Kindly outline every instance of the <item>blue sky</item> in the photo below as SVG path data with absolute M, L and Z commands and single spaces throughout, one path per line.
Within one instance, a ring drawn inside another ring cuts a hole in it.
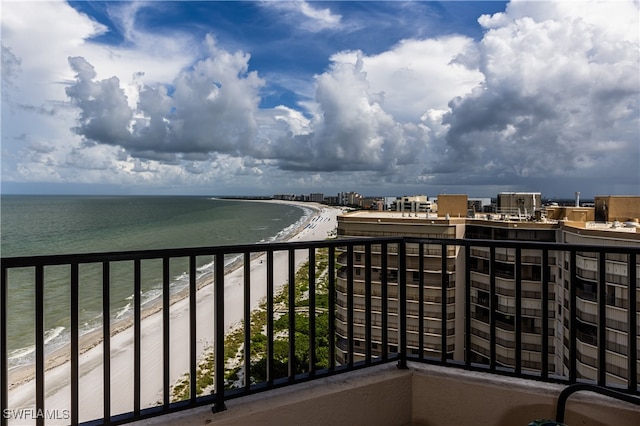
M 539 191 L 550 197 L 609 194 L 640 194 L 640 87 L 638 2 L 622 0 L 601 2 L 585 1 L 560 2 L 486 2 L 268 1 L 126 2 L 2 1 L 2 192 L 261 195 L 288 193 L 355 191 L 368 195 L 466 193 L 472 196 L 493 196 L 502 191 Z

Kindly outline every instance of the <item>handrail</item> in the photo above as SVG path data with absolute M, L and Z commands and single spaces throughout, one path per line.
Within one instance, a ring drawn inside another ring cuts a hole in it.
M 75 254 L 42 255 L 32 256 L 0 257 L 0 261 L 3 267 L 9 268 L 26 267 L 39 265 L 46 266 L 80 263 L 96 263 L 106 261 L 118 261 L 139 259 L 143 260 L 167 257 L 184 257 L 210 255 L 218 253 L 236 253 L 243 252 L 256 253 L 268 251 L 278 251 L 291 249 L 306 249 L 317 246 L 328 247 L 337 247 L 349 245 L 360 245 L 374 241 L 380 243 L 399 243 L 403 244 L 414 243 L 468 247 L 487 247 L 516 248 L 538 250 L 552 250 L 584 252 L 599 252 L 623 254 L 633 253 L 640 254 L 640 247 L 592 245 L 527 241 L 472 239 L 419 238 L 414 237 L 345 237 L 334 240 L 281 242 L 177 248 L 107 252 L 98 252 Z
M 560 423 L 564 422 L 566 406 L 569 397 L 577 392 L 584 391 L 588 391 L 596 393 L 629 403 L 640 406 L 640 398 L 608 388 L 591 384 L 581 383 L 566 386 L 560 394 L 557 401 L 556 416 L 556 422 Z
M 349 238 L 349 239 L 314 241 L 277 242 L 233 245 L 227 245 L 160 249 L 107 252 L 99 252 L 72 254 L 4 257 L 0 258 L 3 267 L 8 268 L 28 267 L 38 265 L 47 266 L 71 264 L 97 263 L 107 261 L 114 261 L 158 259 L 169 257 L 183 257 L 213 255 L 220 253 L 226 254 L 233 253 L 254 253 L 283 251 L 291 249 L 297 250 L 315 247 L 336 247 L 360 244 L 372 241 L 372 238 Z M 391 243 L 401 243 L 405 240 L 401 237 L 375 237 L 375 241 Z

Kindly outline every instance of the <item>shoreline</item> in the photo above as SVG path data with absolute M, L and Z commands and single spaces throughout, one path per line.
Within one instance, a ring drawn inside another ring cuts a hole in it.
M 35 362 L 19 365 L 9 369 L 9 391 L 34 379 L 35 373 Z M 45 355 L 45 372 L 57 367 L 66 362 L 70 362 L 70 342 Z M 79 335 L 79 356 L 102 343 L 103 338 L 101 327 L 98 327 Z M 307 203 L 251 198 L 253 199 L 233 199 L 234 201 L 269 202 L 293 205 L 299 207 L 303 210 L 312 210 L 318 212 L 323 206 L 315 203 L 311 206 Z M 121 318 L 111 323 L 111 337 L 133 326 L 134 320 L 132 312 Z M 317 213 L 305 216 L 301 216 L 300 222 L 293 230 L 272 242 L 289 241 L 302 231 Z M 162 301 L 160 295 L 153 300 L 148 301 L 148 306 L 141 308 L 141 320 L 162 311 Z M 188 286 L 171 296 L 170 306 L 187 297 L 189 293 Z M 237 259 L 225 266 L 225 277 L 243 265 L 243 259 Z M 197 291 L 213 283 L 213 278 L 208 275 L 199 279 L 196 285 Z M 258 258 L 260 254 L 256 253 L 251 256 L 251 262 Z
M 310 213 L 304 214 L 296 227 L 276 241 L 315 240 L 325 239 L 331 235 L 337 224 L 335 217 L 341 213 L 340 209 L 315 203 L 285 201 L 281 200 L 237 200 L 239 201 L 280 203 L 294 205 Z M 96 380 L 92 387 L 99 393 L 99 398 L 87 398 L 94 405 L 87 420 L 95 416 L 102 417 L 102 330 L 98 328 L 80 336 L 79 343 L 80 385 Z M 62 409 L 68 405 L 70 360 L 70 342 L 45 357 L 46 408 Z M 132 359 L 133 315 L 112 323 L 110 336 L 111 356 L 111 389 L 119 389 L 119 381 L 125 387 L 132 377 L 124 372 L 129 369 L 118 357 L 125 353 Z M 171 323 L 170 338 L 172 349 L 170 358 L 171 368 L 171 385 L 188 370 L 188 363 L 186 368 L 177 365 L 185 354 L 174 353 L 173 346 L 186 347 L 175 342 L 182 339 L 181 334 L 173 332 L 174 325 L 189 318 L 189 287 L 171 296 L 170 307 Z M 146 380 L 145 376 L 153 375 L 154 371 L 145 371 L 148 364 L 162 364 L 159 359 L 152 360 L 144 349 L 146 341 L 155 347 L 162 338 L 161 334 L 154 339 L 151 332 L 161 326 L 163 300 L 159 299 L 144 308 L 141 314 L 141 338 L 143 342 L 142 366 L 142 382 L 153 382 L 158 380 Z M 34 365 L 28 365 L 9 370 L 9 398 L 11 407 L 28 407 L 34 405 Z M 240 259 L 225 267 L 225 304 L 242 306 L 243 261 Z M 213 305 L 208 306 L 204 302 L 214 295 L 211 291 L 213 279 L 210 273 L 197 281 L 197 314 L 204 324 L 209 322 Z M 257 253 L 250 258 L 252 279 L 251 299 L 253 311 L 264 297 L 260 291 L 254 291 L 254 287 L 263 284 L 266 262 L 262 262 L 265 253 Z M 111 394 L 113 413 L 130 410 L 131 399 Z M 162 398 L 162 385 L 160 384 L 160 399 L 156 398 L 158 391 L 143 391 L 142 407 L 150 406 Z M 242 320 L 236 313 L 230 314 L 231 309 L 225 309 L 225 333 Z M 198 338 L 198 360 L 212 341 L 204 329 L 202 338 Z M 275 265 L 289 262 L 286 257 L 274 256 L 274 269 L 286 269 Z M 300 266 L 308 255 L 296 256 L 296 271 Z M 277 288 L 286 282 L 286 272 L 283 278 L 274 279 Z M 310 224 L 322 217 L 322 227 L 316 226 L 312 228 Z M 86 417 L 84 400 L 81 404 L 81 417 Z M 173 373 L 181 368 L 185 371 Z

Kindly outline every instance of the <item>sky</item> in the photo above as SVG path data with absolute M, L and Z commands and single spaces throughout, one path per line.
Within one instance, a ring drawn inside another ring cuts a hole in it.
M 397 1 L 145 1 L 2 1 L 0 8 L 2 55 L 1 188 L 3 193 L 222 195 L 257 195 L 356 192 L 369 196 L 467 194 L 472 197 L 490 197 L 506 191 L 540 192 L 549 198 L 604 195 L 640 195 L 640 8 L 638 0 L 469 2 Z

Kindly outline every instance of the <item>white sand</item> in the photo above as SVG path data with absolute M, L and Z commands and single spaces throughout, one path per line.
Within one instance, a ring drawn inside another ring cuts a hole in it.
M 141 384 L 141 409 L 160 404 L 163 398 L 162 349 L 162 311 L 143 318 L 141 325 Z M 111 337 L 111 415 L 133 411 L 133 328 L 129 327 Z M 103 418 L 103 395 L 102 342 L 80 356 L 79 404 L 81 421 Z M 189 298 L 183 298 L 170 307 L 170 384 L 172 385 L 189 371 Z M 45 377 L 46 395 L 45 410 L 53 410 L 50 415 L 58 418 L 47 420 L 45 424 L 67 424 L 69 420 L 65 418 L 70 407 L 69 362 L 65 362 L 47 371 Z M 341 209 L 310 203 L 303 203 L 303 207 L 315 209 L 315 215 L 288 241 L 308 241 L 323 240 L 334 233 L 337 223 L 336 216 L 341 213 Z M 207 285 L 197 291 L 197 350 L 199 354 L 213 343 L 213 286 Z M 225 325 L 227 330 L 243 320 L 243 268 L 238 268 L 225 276 Z M 266 296 L 266 262 L 263 255 L 251 262 L 251 310 L 255 309 Z M 9 391 L 9 405 L 10 409 L 34 408 L 35 382 L 31 380 Z M 274 284 L 276 289 L 285 284 L 288 278 L 288 252 L 275 252 L 274 257 Z M 296 269 L 308 259 L 308 250 L 296 251 Z M 14 420 L 10 424 L 35 424 L 35 420 Z

